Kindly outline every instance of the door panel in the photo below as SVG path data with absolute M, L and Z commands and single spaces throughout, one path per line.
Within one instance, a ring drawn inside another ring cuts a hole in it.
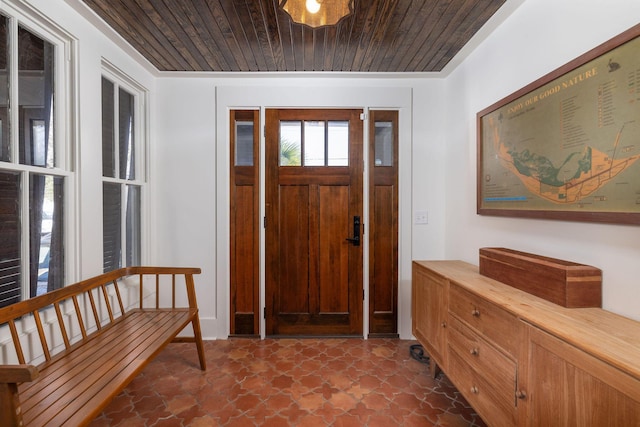
M 370 290 L 369 309 L 369 336 L 398 337 L 397 325 L 398 259 L 398 111 L 370 111 L 369 178 L 370 211 L 369 222 L 369 286 Z
M 359 117 L 361 110 L 266 110 L 266 209 L 267 217 L 266 240 L 266 335 L 362 335 L 362 246 L 356 246 L 346 239 L 353 237 L 353 217 L 362 215 L 363 168 L 362 149 L 362 123 Z M 342 139 L 348 139 L 347 147 Z M 280 153 L 286 149 L 287 155 Z
M 318 312 L 323 313 L 346 313 L 350 310 L 348 298 L 349 292 L 349 262 L 348 245 L 344 243 L 346 238 L 345 230 L 349 230 L 349 197 L 348 186 L 323 186 L 319 188 L 320 210 L 320 223 L 318 228 L 319 250 L 318 262 L 319 278 L 319 303 Z
M 259 115 L 257 110 L 231 110 L 230 115 L 231 154 L 230 159 L 230 280 L 230 335 L 235 336 L 255 336 L 259 334 L 260 327 L 259 304 L 259 162 Z
M 305 186 L 286 186 L 280 189 L 280 199 L 281 205 L 291 207 L 287 209 L 280 209 L 280 233 L 279 238 L 280 242 L 279 271 L 280 276 L 279 291 L 279 303 L 280 311 L 284 313 L 308 313 L 310 309 L 308 294 L 308 284 L 310 267 L 309 256 L 310 243 L 309 238 L 310 231 L 309 224 L 309 188 Z

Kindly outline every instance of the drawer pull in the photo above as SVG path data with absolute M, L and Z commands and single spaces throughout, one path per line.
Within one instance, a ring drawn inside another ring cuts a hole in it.
M 474 356 L 478 356 L 479 354 L 479 349 L 477 348 L 473 348 L 470 350 L 470 354 Z
M 473 394 L 478 394 L 479 392 L 479 390 L 477 386 L 473 386 L 470 388 L 470 392 Z
M 521 390 L 520 390 L 516 392 L 516 395 L 517 399 L 523 400 L 526 399 L 527 396 L 525 391 Z
M 447 326 L 445 321 L 444 320 L 441 324 L 442 329 L 443 328 L 447 328 L 445 327 Z
M 475 308 L 471 311 L 472 316 L 476 317 L 480 317 L 480 313 L 479 309 Z

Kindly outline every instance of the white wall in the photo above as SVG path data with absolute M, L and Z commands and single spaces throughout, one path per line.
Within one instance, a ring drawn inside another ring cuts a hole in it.
M 425 185 L 428 181 L 442 181 L 442 139 L 439 131 L 443 116 L 440 108 L 443 82 L 438 79 L 406 78 L 384 78 L 359 75 L 324 76 L 314 75 L 219 76 L 210 74 L 192 75 L 177 74 L 158 79 L 157 87 L 157 143 L 154 181 L 164 191 L 157 197 L 159 214 L 155 236 L 157 240 L 157 258 L 160 263 L 189 263 L 203 267 L 203 275 L 199 279 L 199 302 L 204 334 L 209 338 L 223 338 L 229 335 L 229 326 L 229 110 L 235 108 L 260 108 L 262 117 L 266 107 L 398 109 L 400 113 L 400 282 L 399 287 L 400 333 L 403 338 L 410 338 L 410 281 L 414 234 L 412 228 L 412 199 L 416 191 L 429 194 L 420 209 L 433 211 L 429 226 L 421 226 L 419 233 L 425 253 L 438 254 L 443 246 L 444 215 L 436 209 L 443 203 L 441 187 Z M 413 142 L 417 138 L 424 154 L 417 165 Z M 411 126 L 417 117 L 431 116 L 426 120 L 421 120 L 417 130 Z M 418 187 L 411 172 L 413 168 L 420 169 Z M 414 105 L 414 92 L 420 93 L 420 102 Z M 435 148 L 430 152 L 431 140 Z M 264 282 L 260 285 L 264 296 Z
M 478 248 L 489 246 L 501 246 L 592 265 L 603 269 L 603 305 L 605 309 L 640 320 L 640 282 L 640 226 L 610 225 L 547 220 L 511 219 L 476 215 L 476 113 L 513 92 L 640 22 L 640 3 L 636 0 L 610 0 L 605 2 L 598 0 L 527 0 L 502 24 L 446 79 L 447 111 L 445 138 L 447 142 L 446 191 L 446 257 L 450 259 L 462 259 L 478 265 Z
M 161 79 L 157 85 L 156 106 L 158 119 L 155 125 L 157 138 L 154 142 L 154 163 L 150 174 L 158 190 L 155 208 L 157 220 L 154 229 L 154 259 L 157 264 L 200 267 L 203 273 L 195 278 L 203 335 L 207 339 L 224 337 L 218 334 L 219 319 L 224 320 L 228 311 L 219 312 L 216 249 L 216 137 L 215 84 L 212 80 L 190 79 Z

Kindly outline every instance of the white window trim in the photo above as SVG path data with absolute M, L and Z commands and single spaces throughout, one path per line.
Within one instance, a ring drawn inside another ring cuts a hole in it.
M 112 82 L 116 88 L 120 87 L 134 95 L 134 116 L 136 120 L 134 128 L 135 160 L 135 167 L 137 172 L 135 180 L 128 180 L 120 179 L 116 170 L 116 178 L 101 176 L 102 182 L 136 185 L 140 187 L 141 196 L 140 219 L 140 240 L 140 260 L 142 264 L 147 264 L 149 259 L 149 238 L 150 234 L 149 227 L 149 186 L 148 182 L 149 168 L 149 146 L 148 142 L 149 134 L 149 90 L 103 57 L 102 62 L 102 76 Z M 117 89 L 114 101 L 114 112 L 115 126 L 118 127 L 118 117 L 117 110 L 118 106 Z M 123 200 L 123 206 L 125 206 L 125 200 Z M 124 239 L 121 245 L 125 245 Z M 125 198 L 124 191 L 122 197 Z
M 27 212 L 28 201 L 29 173 L 38 173 L 65 178 L 63 207 L 65 212 L 64 219 L 65 276 L 63 285 L 74 283 L 79 275 L 78 233 L 77 208 L 78 183 L 75 174 L 77 170 L 75 157 L 78 132 L 77 113 L 78 39 L 65 30 L 31 5 L 21 2 L 17 4 L 1 2 L 0 11 L 9 18 L 9 31 L 12 40 L 17 40 L 18 28 L 20 26 L 37 35 L 55 46 L 55 56 L 54 79 L 55 83 L 54 114 L 54 148 L 56 155 L 56 167 L 46 168 L 19 164 L 18 155 L 18 126 L 11 126 L 11 151 L 14 157 L 8 162 L 0 162 L 3 169 L 21 172 L 22 192 L 22 212 Z M 18 84 L 17 61 L 11 61 L 11 99 L 18 100 Z M 29 221 L 25 221 L 22 236 L 22 259 L 29 259 Z M 30 298 L 28 280 L 22 280 L 22 299 Z M 12 123 L 19 123 L 19 108 L 11 108 L 10 119 Z M 22 262 L 22 279 L 29 277 L 29 262 Z M 10 58 L 17 58 L 18 52 L 17 43 L 11 43 Z

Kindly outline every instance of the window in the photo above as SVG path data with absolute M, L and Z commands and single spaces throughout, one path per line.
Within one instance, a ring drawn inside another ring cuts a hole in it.
M 376 121 L 374 124 L 374 159 L 375 157 L 374 166 L 394 166 L 394 129 L 392 121 Z
M 318 121 L 306 120 L 304 121 L 280 121 L 280 166 L 348 166 L 348 153 L 349 121 Z
M 125 266 L 140 265 L 141 261 L 142 242 L 141 216 L 144 181 L 143 154 L 142 134 L 144 114 L 140 113 L 144 97 L 141 89 L 137 88 L 118 75 L 110 73 L 102 78 L 102 165 L 103 187 L 103 268 L 105 272 L 114 270 Z
M 65 278 L 65 189 L 71 176 L 66 167 L 70 162 L 64 157 L 67 150 L 63 142 L 69 140 L 60 118 L 68 101 L 65 89 L 71 85 L 63 80 L 69 75 L 63 56 L 68 39 L 60 38 L 59 34 L 42 29 L 35 31 L 33 22 L 25 22 L 7 14 L 0 17 L 0 308 L 63 287 Z

